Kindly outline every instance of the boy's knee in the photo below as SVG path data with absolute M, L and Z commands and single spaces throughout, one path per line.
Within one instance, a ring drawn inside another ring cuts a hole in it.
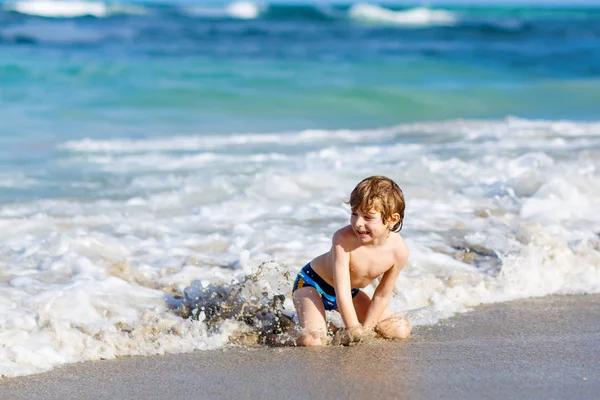
M 410 337 L 411 329 L 408 321 L 403 318 L 396 317 L 392 317 L 379 322 L 376 327 L 376 332 L 384 338 L 389 339 L 406 339 Z

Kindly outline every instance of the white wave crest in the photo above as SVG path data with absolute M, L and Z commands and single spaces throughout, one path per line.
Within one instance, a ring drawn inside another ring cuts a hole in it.
M 244 1 L 229 4 L 226 8 L 226 11 L 229 16 L 240 19 L 256 19 L 260 13 L 260 9 L 255 3 Z
M 183 136 L 173 136 L 166 138 L 142 139 L 118 139 L 102 140 L 86 138 L 62 143 L 59 148 L 78 153 L 119 153 L 124 154 L 133 153 L 181 151 L 209 151 L 237 146 L 252 145 L 277 145 L 293 147 L 298 145 L 317 144 L 323 146 L 342 143 L 359 143 L 370 142 L 374 137 L 383 140 L 417 132 L 423 137 L 434 135 L 439 136 L 441 132 L 454 132 L 467 140 L 482 139 L 486 138 L 492 140 L 502 138 L 505 146 L 559 146 L 564 138 L 580 139 L 600 137 L 600 122 L 547 121 L 543 120 L 528 120 L 511 117 L 501 121 L 485 120 L 450 120 L 444 121 L 412 123 L 366 130 L 310 130 L 264 134 L 256 133 L 242 133 L 226 135 L 215 134 Z M 519 140 L 519 144 L 512 143 Z
M 108 8 L 106 4 L 102 2 L 65 1 L 64 1 L 25 1 L 5 5 L 6 9 L 24 14 L 46 17 L 63 18 L 87 16 L 104 17 L 108 15 Z
M 103 2 L 69 1 L 35 0 L 37 1 L 21 1 L 3 5 L 5 10 L 17 12 L 23 14 L 32 15 L 49 18 L 73 18 L 87 16 L 93 16 L 99 18 L 103 18 L 113 14 L 131 14 L 138 15 L 145 14 L 145 8 L 134 6 L 108 5 Z
M 419 7 L 403 11 L 394 11 L 379 6 L 368 4 L 356 4 L 351 7 L 349 11 L 349 16 L 354 19 L 375 22 L 395 24 L 399 25 L 414 26 L 454 25 L 458 19 L 453 13 L 441 10 L 434 10 L 424 7 Z
M 236 2 L 229 4 L 224 7 L 204 6 L 197 6 L 185 7 L 182 11 L 189 16 L 203 18 L 229 18 L 250 20 L 258 18 L 261 12 L 261 10 L 259 6 L 251 2 L 242 1 L 240 2 Z
M 369 140 L 364 136 L 371 134 L 383 138 L 396 134 L 395 130 L 387 129 L 375 129 L 363 131 L 341 130 L 308 130 L 297 132 L 286 132 L 271 134 L 259 134 L 251 133 L 243 134 L 219 135 L 180 136 L 176 137 L 155 139 L 143 139 L 139 140 L 131 139 L 95 140 L 89 138 L 65 142 L 60 147 L 74 152 L 89 153 L 136 153 L 152 151 L 205 150 L 221 149 L 233 146 L 240 146 L 254 144 L 276 144 L 290 146 L 295 146 L 299 144 L 330 143 L 341 141 L 353 143 Z

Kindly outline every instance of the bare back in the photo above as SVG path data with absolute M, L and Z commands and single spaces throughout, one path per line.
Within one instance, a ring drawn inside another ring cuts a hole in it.
M 384 245 L 376 246 L 364 245 L 359 242 L 350 225 L 340 229 L 336 234 L 341 234 L 345 249 L 349 254 L 350 283 L 352 288 L 364 288 L 374 280 L 388 271 L 395 265 L 400 263 L 403 266 L 408 256 L 408 249 L 403 239 L 399 233 L 394 232 L 390 232 L 390 236 Z M 312 269 L 328 283 L 333 286 L 333 252 L 331 250 L 313 259 L 311 263 Z

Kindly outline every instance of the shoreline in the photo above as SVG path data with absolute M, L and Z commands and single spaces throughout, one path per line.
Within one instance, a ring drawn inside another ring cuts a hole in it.
M 463 399 L 500 398 L 559 398 L 596 399 L 600 385 L 600 294 L 553 296 L 480 306 L 471 311 L 430 326 L 416 327 L 410 340 L 399 342 L 376 341 L 348 347 L 304 348 L 231 348 L 161 356 L 131 357 L 64 365 L 44 373 L 0 380 L 0 397 L 10 399 L 154 399 L 229 398 L 300 399 L 349 397 L 354 399 L 391 398 Z

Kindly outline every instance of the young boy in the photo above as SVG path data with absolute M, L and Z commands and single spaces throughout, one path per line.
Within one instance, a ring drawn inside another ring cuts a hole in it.
M 326 253 L 315 258 L 300 271 L 294 283 L 293 296 L 302 332 L 296 343 L 301 346 L 318 346 L 326 344 L 327 328 L 325 310 L 336 310 L 340 312 L 350 341 L 357 341 L 376 333 L 386 338 L 406 338 L 410 336 L 410 328 L 406 320 L 394 316 L 388 306 L 397 277 L 405 265 L 408 257 L 408 249 L 399 232 L 403 222 L 405 206 L 403 193 L 395 182 L 383 176 L 373 176 L 363 180 L 355 187 L 350 196 L 351 216 L 349 225 L 342 228 L 333 235 L 332 248 Z M 372 299 L 361 290 L 378 277 L 382 278 L 375 291 Z

